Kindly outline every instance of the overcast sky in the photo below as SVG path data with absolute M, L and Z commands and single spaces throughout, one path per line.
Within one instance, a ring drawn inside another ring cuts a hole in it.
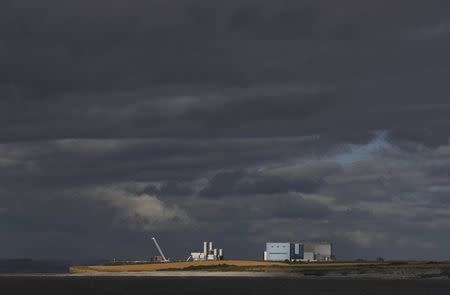
M 79 259 L 102 258 L 146 258 L 157 254 L 149 238 L 155 234 L 168 257 L 185 259 L 190 251 L 201 250 L 203 240 L 214 240 L 227 257 L 260 258 L 267 241 L 333 241 L 337 258 L 346 259 L 384 257 L 389 258 L 450 259 L 450 78 L 450 3 L 446 1 L 340 0 L 207 0 L 1 0 L 0 5 L 0 257 L 62 258 Z

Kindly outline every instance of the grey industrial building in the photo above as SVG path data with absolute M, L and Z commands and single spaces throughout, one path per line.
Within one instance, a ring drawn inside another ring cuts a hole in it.
M 264 260 L 269 261 L 330 261 L 334 260 L 334 256 L 332 250 L 332 243 L 322 242 L 315 243 L 313 242 L 267 242 L 266 245 L 266 249 L 264 252 Z
M 209 242 L 205 241 L 203 244 L 203 252 L 192 252 L 190 256 L 189 256 L 187 260 L 199 261 L 214 260 L 223 260 L 224 258 L 223 249 L 214 248 L 213 246 L 213 242 Z

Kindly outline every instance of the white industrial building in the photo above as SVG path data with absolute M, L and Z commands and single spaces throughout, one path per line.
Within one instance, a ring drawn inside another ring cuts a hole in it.
M 269 261 L 330 261 L 334 260 L 334 256 L 332 252 L 332 244 L 324 242 L 315 243 L 311 242 L 267 242 L 266 245 L 266 251 L 264 251 L 264 260 Z
M 266 244 L 266 250 L 264 253 L 264 260 L 271 261 L 286 261 L 286 260 L 290 261 L 294 260 L 301 259 L 301 252 L 302 246 L 300 243 L 280 242 L 270 242 Z
M 213 242 L 205 242 L 207 241 L 203 242 L 203 252 L 192 252 L 188 259 L 187 260 L 199 261 L 216 260 L 223 260 L 224 258 L 223 249 L 214 248 L 213 246 Z

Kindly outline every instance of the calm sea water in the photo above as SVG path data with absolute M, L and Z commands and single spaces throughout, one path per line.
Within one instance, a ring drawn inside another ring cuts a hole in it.
M 0 294 L 4 295 L 15 294 L 75 294 L 79 295 L 102 294 L 115 295 L 124 294 L 220 294 L 234 295 L 243 294 L 275 294 L 279 295 L 290 294 L 300 294 L 304 295 L 313 294 L 331 295 L 332 294 L 359 295 L 380 294 L 384 295 L 393 294 L 428 294 L 432 295 L 443 294 L 450 294 L 450 280 L 398 280 L 394 281 L 386 280 L 356 280 L 302 279 L 258 278 L 156 278 L 134 277 L 130 278 L 118 277 L 109 278 L 103 277 L 90 278 L 82 277 L 75 278 L 59 277 L 55 278 L 33 277 L 1 277 L 0 282 Z

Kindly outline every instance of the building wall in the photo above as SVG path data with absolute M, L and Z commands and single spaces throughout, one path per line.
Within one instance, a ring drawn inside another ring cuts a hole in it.
M 309 261 L 314 261 L 315 259 L 315 257 L 314 252 L 304 252 L 303 257 L 304 260 Z
M 332 245 L 329 243 L 319 243 L 307 242 L 303 244 L 304 248 L 304 260 L 309 260 L 328 261 L 332 259 Z M 311 259 L 310 253 L 313 253 L 314 257 L 314 258 Z M 306 257 L 306 253 L 308 253 L 308 257 Z
M 291 258 L 291 243 L 266 243 L 267 260 L 270 261 L 279 261 L 290 260 Z
M 332 251 L 331 244 L 327 243 L 321 243 L 319 244 L 315 244 L 314 251 L 317 254 L 324 256 L 330 256 L 332 255 Z
M 315 244 L 314 249 L 316 260 L 322 261 L 326 261 L 331 260 L 332 252 L 332 247 L 330 243 L 317 243 L 319 244 Z
M 205 260 L 205 256 L 204 253 L 198 252 L 192 252 L 191 254 L 192 260 L 197 261 L 201 261 Z
M 332 244 L 328 243 L 320 243 L 308 242 L 302 243 L 274 242 L 266 243 L 266 250 L 264 256 L 264 260 L 275 261 L 282 261 L 286 260 L 295 261 L 305 260 L 310 261 L 329 261 L 333 259 L 332 250 Z
M 303 258 L 303 244 L 299 243 L 291 243 L 291 260 L 299 260 Z

